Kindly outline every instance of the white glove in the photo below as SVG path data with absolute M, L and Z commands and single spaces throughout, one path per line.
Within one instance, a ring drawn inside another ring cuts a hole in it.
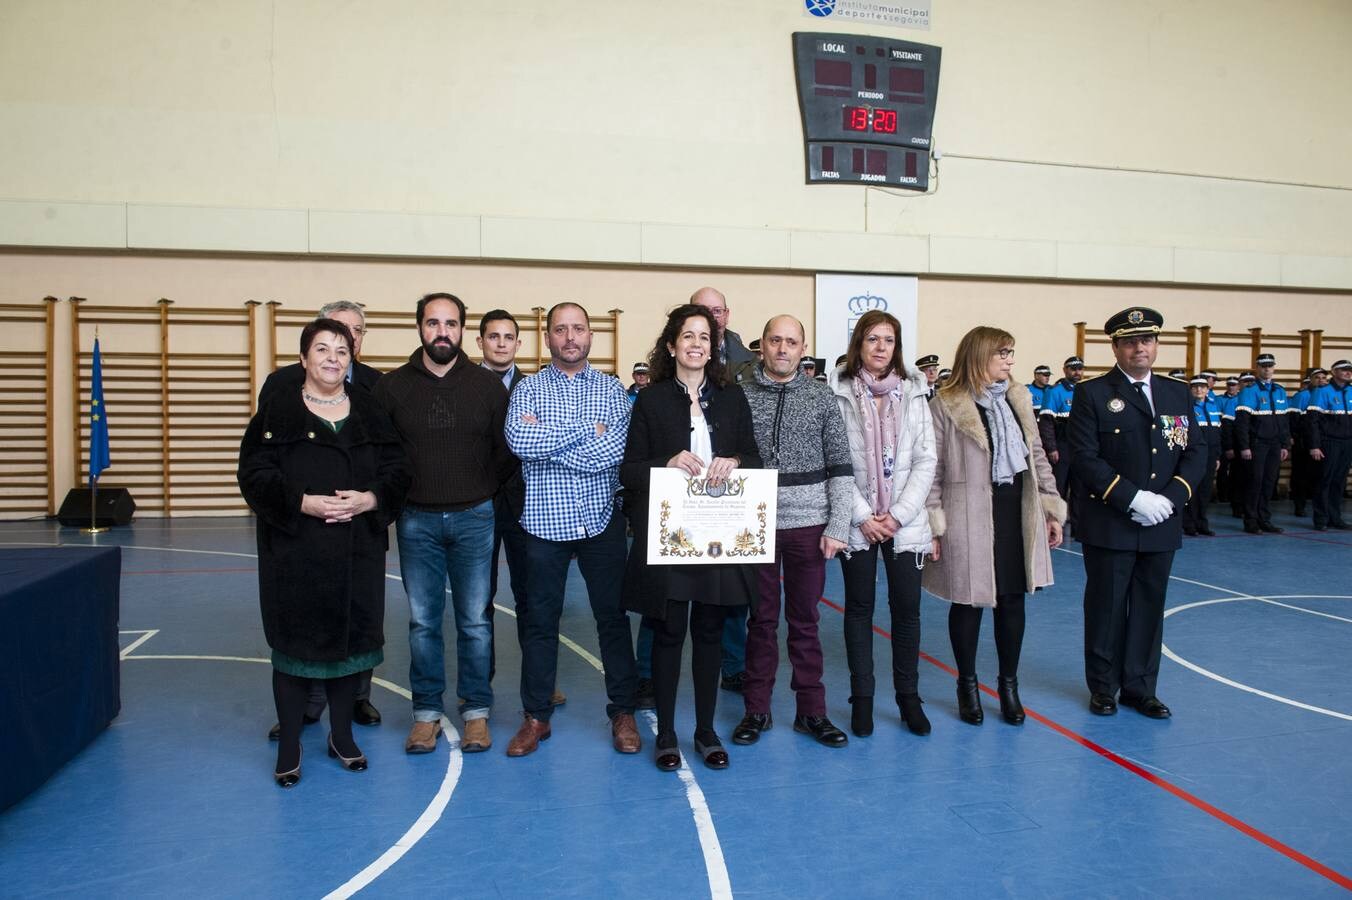
M 1173 503 L 1166 498 L 1151 491 L 1140 490 L 1133 499 L 1130 505 L 1133 520 L 1145 526 L 1153 526 L 1164 522 L 1173 512 Z

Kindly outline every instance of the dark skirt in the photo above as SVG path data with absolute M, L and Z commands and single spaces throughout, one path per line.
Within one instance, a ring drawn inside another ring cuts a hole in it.
M 1018 474 L 1010 485 L 992 485 L 992 510 L 993 518 L 995 582 L 997 595 L 1022 594 L 1027 591 L 1027 583 L 1022 525 L 1022 498 L 1028 472 Z
M 751 600 L 748 579 L 743 565 L 715 565 L 711 566 L 673 566 L 669 577 L 670 594 L 667 601 L 694 602 L 720 606 L 746 606 Z

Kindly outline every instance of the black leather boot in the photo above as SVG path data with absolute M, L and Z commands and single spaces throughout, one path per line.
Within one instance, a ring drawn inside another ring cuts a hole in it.
M 852 707 L 851 720 L 851 732 L 858 737 L 866 737 L 871 735 L 874 729 L 873 720 L 873 696 L 853 696 L 848 699 Z
M 959 676 L 957 680 L 957 695 L 960 717 L 963 721 L 973 725 L 982 725 L 984 716 L 979 696 L 977 677 L 973 676 Z
M 1019 698 L 1017 677 L 998 676 L 998 691 L 1002 716 L 1007 723 L 1020 726 L 1025 720 L 1025 713 Z
M 916 692 L 910 694 L 898 694 L 897 699 L 899 710 L 908 729 L 914 734 L 922 736 L 930 734 L 931 725 L 922 708 L 922 700 Z

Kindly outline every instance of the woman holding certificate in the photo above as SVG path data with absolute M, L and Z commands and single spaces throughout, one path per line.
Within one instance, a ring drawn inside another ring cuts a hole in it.
M 950 603 L 949 632 L 958 671 L 957 694 L 960 719 L 977 726 L 983 721 L 976 671 L 976 651 L 983 608 L 992 608 L 999 671 L 998 689 L 1002 718 L 1018 726 L 1026 718 L 1018 694 L 1017 670 L 1025 623 L 1025 594 L 1053 583 L 1050 550 L 1060 545 L 1066 510 L 1041 443 L 1028 389 L 1011 377 L 1015 342 L 1009 332 L 981 325 L 964 335 L 955 353 L 953 378 L 940 389 L 931 403 L 938 465 L 927 502 L 934 539 L 931 563 L 924 569 L 924 588 Z
M 745 564 L 652 565 L 647 563 L 649 470 L 667 467 L 683 470 L 690 477 L 703 477 L 711 487 L 726 481 L 737 467 L 760 468 L 749 407 L 740 387 L 729 385 L 716 349 L 717 322 L 706 308 L 688 303 L 673 310 L 649 357 L 650 385 L 638 394 L 630 422 L 626 450 L 620 473 L 634 536 L 625 571 L 625 608 L 641 613 L 654 634 L 652 673 L 658 723 L 655 762 L 662 771 L 676 771 L 681 765 L 674 722 L 676 693 L 686 632 L 692 635 L 692 675 L 696 710 L 695 751 L 709 768 L 724 769 L 730 762 L 713 724 L 720 674 L 722 632 L 727 609 L 748 604 L 756 587 L 752 566 Z
M 921 573 L 932 542 L 926 507 L 936 464 L 926 376 L 918 370 L 909 376 L 903 363 L 900 322 L 882 310 L 869 310 L 856 322 L 844 362 L 828 378 L 846 425 L 854 475 L 852 523 L 847 553 L 840 555 L 845 597 L 844 633 L 850 676 L 851 730 L 857 737 L 869 736 L 873 730 L 874 667 L 872 630 L 879 557 L 886 573 L 892 649 L 892 678 L 896 702 L 909 731 L 922 736 L 932 730 L 918 694 Z

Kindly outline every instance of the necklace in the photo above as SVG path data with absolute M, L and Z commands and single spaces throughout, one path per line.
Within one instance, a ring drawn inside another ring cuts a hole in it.
M 303 398 L 307 401 L 318 405 L 331 406 L 336 406 L 341 404 L 349 398 L 346 391 L 341 392 L 337 397 L 330 399 L 315 396 L 311 394 L 303 388 L 302 391 Z

